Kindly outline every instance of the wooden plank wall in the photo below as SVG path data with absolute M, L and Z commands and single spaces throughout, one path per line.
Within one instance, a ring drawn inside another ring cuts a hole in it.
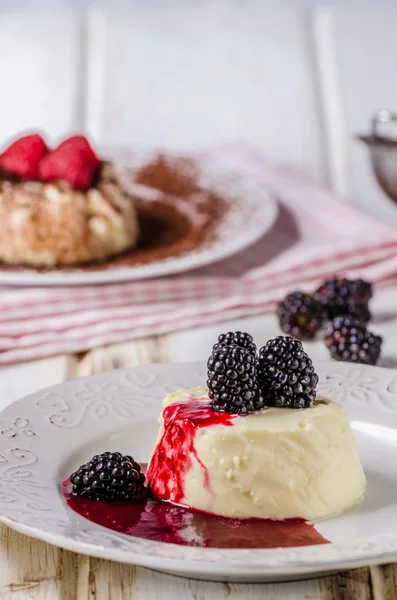
M 385 5 L 362 8 L 322 7 L 310 10 L 277 4 L 276 8 L 260 0 L 249 0 L 243 3 L 233 0 L 190 2 L 174 0 L 168 2 L 131 2 L 129 8 L 57 13 L 14 14 L 4 11 L 0 21 L 0 80 L 3 86 L 0 101 L 0 140 L 21 129 L 42 128 L 54 140 L 69 131 L 84 129 L 98 143 L 113 146 L 140 144 L 163 145 L 183 149 L 233 140 L 247 140 L 275 159 L 299 170 L 369 208 L 394 217 L 394 209 L 378 189 L 370 171 L 367 153 L 353 138 L 354 132 L 367 130 L 372 112 L 382 108 L 397 109 L 397 81 L 394 75 L 397 58 L 397 8 Z

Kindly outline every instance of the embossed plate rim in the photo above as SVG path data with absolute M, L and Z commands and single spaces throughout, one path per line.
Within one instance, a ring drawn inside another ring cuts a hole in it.
M 106 435 L 134 418 L 157 418 L 163 396 L 172 389 L 200 384 L 205 378 L 205 363 L 179 363 L 167 365 L 149 365 L 114 371 L 66 382 L 30 395 L 14 403 L 0 414 L 0 520 L 18 531 L 70 550 L 108 559 L 135 564 L 192 577 L 241 581 L 271 580 L 389 561 L 397 559 L 397 530 L 340 544 L 266 550 L 234 550 L 185 547 L 134 538 L 108 530 L 76 515 L 65 506 L 60 493 L 60 472 L 65 459 L 72 454 L 73 444 L 77 447 L 99 435 Z M 381 368 L 318 360 L 316 366 L 320 375 L 320 391 L 341 402 L 352 420 L 362 420 L 383 426 L 397 427 L 397 371 Z

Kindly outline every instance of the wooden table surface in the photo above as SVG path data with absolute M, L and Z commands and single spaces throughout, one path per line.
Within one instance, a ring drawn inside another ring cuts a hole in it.
M 266 599 L 277 600 L 391 600 L 397 597 L 397 564 L 365 568 L 339 573 L 332 576 L 299 582 L 276 584 L 238 584 L 203 582 L 170 576 L 140 567 L 129 566 L 73 553 L 24 536 L 0 524 L 0 597 L 15 600 L 28 599 L 69 600 L 150 600 L 158 597 L 162 600 L 203 600 L 207 599 L 252 600 Z M 112 369 L 154 362 L 166 362 L 205 359 L 218 332 L 241 328 L 254 334 L 259 345 L 279 333 L 274 316 L 260 316 L 254 318 L 162 336 L 95 350 L 82 356 L 62 356 L 2 369 L 0 373 L 0 400 L 2 408 L 19 397 L 39 389 L 68 379 Z M 397 288 L 388 288 L 377 293 L 373 304 L 375 316 L 372 328 L 385 337 L 382 365 L 392 367 L 397 366 Z M 326 351 L 321 341 L 306 345 L 314 359 L 328 358 Z

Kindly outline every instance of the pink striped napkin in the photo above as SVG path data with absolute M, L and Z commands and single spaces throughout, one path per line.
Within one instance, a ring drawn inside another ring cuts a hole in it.
M 270 164 L 251 151 L 232 147 L 214 150 L 216 159 L 231 161 L 237 169 L 245 169 L 261 178 L 280 201 L 280 214 L 272 231 L 253 246 L 237 256 L 187 274 L 154 280 L 93 286 L 38 288 L 3 287 L 0 293 L 0 364 L 29 360 L 61 353 L 80 352 L 99 346 L 172 331 L 184 328 L 223 321 L 273 310 L 276 302 L 286 293 L 299 286 L 312 290 L 324 277 L 343 272 L 353 277 L 360 276 L 379 284 L 385 284 L 397 274 L 397 231 L 341 202 L 329 192 L 311 185 L 286 171 Z

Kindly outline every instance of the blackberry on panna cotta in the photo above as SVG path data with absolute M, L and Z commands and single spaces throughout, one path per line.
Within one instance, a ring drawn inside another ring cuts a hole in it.
M 255 358 L 257 349 L 252 336 L 245 332 L 237 331 L 235 332 L 229 332 L 225 334 L 219 334 L 217 343 L 213 347 L 213 351 L 218 350 L 224 346 L 237 346 L 242 348 L 246 350 Z
M 277 314 L 282 331 L 294 337 L 304 340 L 312 339 L 322 327 L 324 318 L 324 312 L 319 301 L 311 295 L 305 292 L 295 291 L 284 298 L 279 304 L 277 310 Z
M 329 323 L 325 333 L 324 341 L 330 352 L 331 357 L 335 359 L 350 362 L 376 365 L 380 356 L 382 341 L 382 337 L 374 334 L 368 330 L 364 324 L 359 320 L 344 316 L 339 316 Z
M 263 407 L 263 400 L 258 391 L 256 365 L 256 358 L 246 349 L 234 345 L 226 346 L 217 345 L 207 362 L 208 372 L 208 395 L 211 401 L 211 407 L 214 411 L 227 412 L 231 414 L 246 414 Z
M 286 336 L 279 336 L 268 341 L 259 351 L 258 366 L 258 384 L 266 405 L 280 407 L 305 408 L 309 407 L 314 403 L 316 396 L 316 388 L 318 381 L 318 377 L 315 371 L 311 360 L 304 350 L 301 342 L 294 338 Z
M 73 486 L 72 489 L 73 494 L 99 500 L 126 500 L 141 496 L 144 491 L 145 476 L 141 471 L 140 465 L 129 455 L 124 456 L 118 452 L 105 452 L 99 455 L 96 455 L 87 463 L 80 466 L 79 469 L 70 476 L 70 480 Z

